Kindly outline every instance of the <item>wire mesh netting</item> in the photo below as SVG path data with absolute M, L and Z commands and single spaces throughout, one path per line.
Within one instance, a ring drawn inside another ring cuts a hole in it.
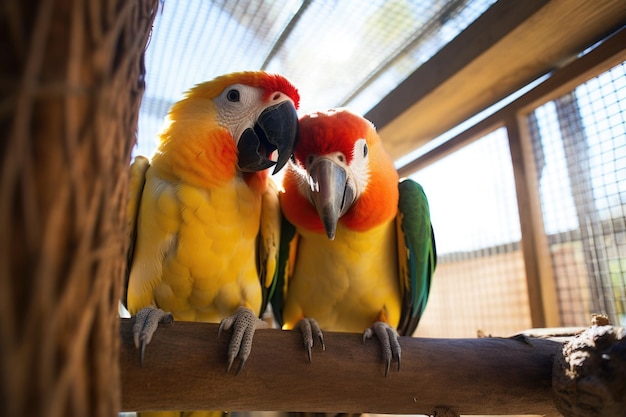
M 529 328 L 531 324 L 523 256 L 519 244 L 521 237 L 514 180 L 506 130 L 502 127 L 447 157 L 416 173 L 413 178 L 422 184 L 428 196 L 439 257 L 428 306 L 416 334 L 420 336 L 439 337 L 475 337 L 479 330 L 487 334 L 508 335 Z
M 614 324 L 626 326 L 626 62 L 621 64 L 579 86 L 575 90 L 535 109 L 527 118 L 537 174 L 544 229 L 548 241 L 562 326 L 589 326 L 591 313 L 606 313 Z M 439 260 L 428 307 L 416 334 L 420 336 L 451 337 L 467 337 L 475 335 L 477 330 L 496 335 L 511 334 L 531 326 L 525 270 L 520 243 L 521 236 L 510 153 L 505 128 L 500 128 L 413 175 L 425 188 L 429 199 L 439 255 Z
M 215 1 L 190 0 L 182 4 L 166 3 L 155 20 L 153 33 L 146 54 L 146 92 L 140 111 L 137 154 L 151 156 L 156 146 L 156 136 L 171 105 L 194 85 L 228 72 L 259 69 L 279 73 L 290 79 L 299 90 L 302 98 L 300 112 L 306 112 L 346 106 L 359 113 L 365 113 L 422 64 L 429 59 L 490 7 L 496 0 L 431 0 L 357 1 L 294 0 L 268 1 L 259 0 Z
M 614 324 L 626 325 L 626 78 L 626 63 L 623 63 L 579 86 L 575 90 L 541 106 L 528 116 L 535 157 L 545 231 L 549 240 L 562 324 L 567 326 L 588 325 L 590 313 L 606 313 Z

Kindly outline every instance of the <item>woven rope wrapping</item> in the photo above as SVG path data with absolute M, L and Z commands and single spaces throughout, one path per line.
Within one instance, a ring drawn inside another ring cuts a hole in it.
M 0 144 L 0 375 L 0 416 L 113 416 L 120 404 L 118 357 L 119 322 L 117 311 L 125 262 L 125 203 L 129 157 L 134 143 L 139 103 L 144 89 L 143 54 L 157 6 L 157 0 L 5 0 L 0 8 L 0 134 L 3 138 Z

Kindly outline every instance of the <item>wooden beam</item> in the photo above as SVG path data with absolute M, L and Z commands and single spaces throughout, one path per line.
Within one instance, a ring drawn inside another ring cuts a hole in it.
M 528 414 L 557 415 L 551 387 L 553 357 L 561 347 L 561 343 L 544 339 L 491 338 L 473 339 L 432 339 L 401 337 L 402 365 L 400 371 L 392 369 L 386 378 L 380 358 L 380 348 L 375 339 L 363 344 L 361 334 L 325 332 L 326 352 L 314 346 L 312 363 L 308 362 L 299 332 L 270 329 L 256 331 L 252 353 L 239 376 L 225 371 L 228 334 L 218 340 L 216 324 L 178 322 L 158 329 L 146 351 L 144 366 L 140 366 L 138 352 L 133 345 L 131 332 L 134 319 L 121 319 L 121 377 L 123 409 L 128 411 L 209 409 L 236 411 L 254 410 L 259 411 L 358 412 L 419 414 L 432 414 L 436 407 L 446 406 L 460 414 Z
M 522 238 L 521 242 L 525 268 L 532 327 L 539 328 L 560 326 L 559 305 L 549 243 L 544 228 L 536 166 L 528 126 L 525 117 L 512 117 L 507 120 L 506 125 L 515 183 Z
M 521 2 L 499 2 L 495 4 L 474 22 L 470 25 L 457 37 L 444 46 L 439 52 L 421 66 L 364 116 L 370 120 L 380 129 L 384 128 L 406 110 L 432 93 L 435 89 L 460 72 L 466 66 L 495 45 L 498 41 L 506 36 L 515 28 L 545 5 L 550 0 L 533 0 Z
M 607 0 L 599 2 L 584 2 L 576 0 L 551 0 L 547 1 L 497 2 L 488 11 L 437 54 L 419 68 L 366 115 L 377 127 L 387 150 L 394 159 L 405 155 L 541 76 L 562 66 L 582 51 L 621 27 L 626 21 L 626 8 L 623 0 Z
M 608 70 L 626 59 L 626 28 L 622 28 L 611 36 L 589 53 L 571 62 L 567 65 L 555 71 L 543 82 L 505 107 L 491 115 L 439 146 L 399 168 L 398 171 L 401 176 L 407 176 L 429 165 L 480 138 L 486 134 L 504 125 L 505 121 L 513 117 L 530 112 L 537 107 L 573 89 L 577 86 Z

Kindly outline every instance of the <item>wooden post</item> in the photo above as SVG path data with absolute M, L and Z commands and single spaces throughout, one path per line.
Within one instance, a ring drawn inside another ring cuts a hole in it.
M 144 90 L 143 56 L 158 0 L 24 0 L 6 0 L 0 7 L 0 44 L 2 52 L 0 69 L 0 416 L 113 416 L 119 410 L 119 323 L 117 311 L 125 265 L 126 232 L 125 205 L 130 153 L 135 140 L 139 103 Z
M 160 326 L 146 350 L 144 365 L 140 366 L 138 353 L 133 344 L 131 330 L 134 319 L 122 319 L 121 334 L 122 407 L 126 411 L 207 409 L 237 411 L 361 412 L 407 414 L 432 414 L 436 407 L 446 407 L 460 414 L 526 414 L 557 415 L 551 387 L 553 358 L 563 344 L 550 340 L 530 338 L 432 339 L 401 337 L 402 363 L 399 373 L 393 366 L 386 378 L 380 358 L 380 347 L 376 340 L 368 340 L 364 345 L 360 334 L 325 332 L 326 351 L 314 346 L 312 362 L 308 362 L 299 332 L 270 329 L 256 331 L 252 353 L 240 374 L 226 373 L 226 348 L 230 338 L 228 333 L 218 339 L 216 324 L 178 322 L 171 326 Z

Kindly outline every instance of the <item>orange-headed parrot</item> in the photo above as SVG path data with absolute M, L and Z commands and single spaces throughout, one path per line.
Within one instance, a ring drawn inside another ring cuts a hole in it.
M 143 361 L 144 351 L 159 323 L 171 320 L 210 322 L 221 322 L 220 331 L 233 329 L 227 361 L 227 371 L 238 357 L 240 370 L 249 354 L 254 330 L 265 323 L 258 318 L 263 313 L 276 272 L 280 225 L 278 191 L 268 176 L 268 168 L 281 169 L 291 156 L 297 131 L 299 95 L 295 87 L 283 76 L 262 72 L 240 72 L 221 76 L 192 88 L 169 112 L 165 128 L 160 135 L 160 144 L 151 160 L 138 156 L 132 166 L 128 212 L 131 235 L 125 304 L 132 315 L 137 315 L 134 336 Z
M 307 114 L 300 119 L 298 139 L 292 160 L 284 176 L 280 201 L 283 214 L 287 221 L 283 223 L 279 280 L 272 302 L 279 322 L 286 330 L 299 326 L 305 337 L 305 344 L 310 358 L 313 335 L 322 338 L 321 330 L 364 333 L 364 341 L 375 333 L 382 344 L 386 376 L 392 360 L 400 361 L 399 335 L 412 335 L 425 309 L 436 262 L 435 242 L 426 195 L 419 184 L 409 179 L 399 180 L 397 172 L 374 127 L 369 121 L 345 109 Z

